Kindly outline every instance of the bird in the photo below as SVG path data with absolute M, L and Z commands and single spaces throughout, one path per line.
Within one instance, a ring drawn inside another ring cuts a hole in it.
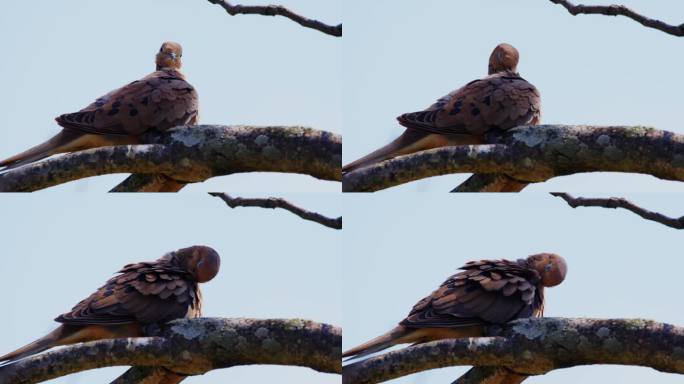
M 470 82 L 464 86 L 440 98 L 428 108 L 422 111 L 402 114 L 397 119 L 399 123 L 406 128 L 402 135 L 387 145 L 343 167 L 342 172 L 346 173 L 399 156 L 430 149 L 448 146 L 484 144 L 486 132 L 494 130 L 508 130 L 521 125 L 536 125 L 541 123 L 541 97 L 536 87 L 521 77 L 518 72 L 519 51 L 508 43 L 501 43 L 495 47 L 489 58 L 488 76 Z
M 396 345 L 405 343 L 416 344 L 443 339 L 483 336 L 486 325 L 503 324 L 518 318 L 539 317 L 543 316 L 544 306 L 544 288 L 556 286 L 564 280 L 567 272 L 567 265 L 564 257 L 551 253 L 541 253 L 513 261 L 504 259 L 472 261 L 459 268 L 463 271 L 451 276 L 432 293 L 418 302 L 406 317 L 395 328 L 384 334 L 343 353 L 342 357 L 353 359 L 360 358 Z
M 179 43 L 168 41 L 163 43 L 155 58 L 156 70 L 150 74 L 97 98 L 94 102 L 77 112 L 59 115 L 55 120 L 63 128 L 60 132 L 45 142 L 4 160 L 0 161 L 0 171 L 4 171 L 37 161 L 56 154 L 65 153 L 106 146 L 134 144 L 140 143 L 140 136 L 150 130 L 163 131 L 179 125 L 196 125 L 198 120 L 198 96 L 195 88 L 186 81 L 184 76 L 180 71 L 182 64 L 182 48 Z
M 214 249 L 206 246 L 192 246 L 167 253 L 156 261 L 135 263 L 127 265 L 95 292 L 74 306 L 70 311 L 58 316 L 55 321 L 62 324 L 45 336 L 0 357 L 0 365 L 6 365 L 56 346 L 66 345 L 96 340 L 145 336 L 149 330 L 171 320 L 183 318 L 195 318 L 201 316 L 202 299 L 198 283 L 210 282 L 217 274 L 220 267 L 220 257 Z

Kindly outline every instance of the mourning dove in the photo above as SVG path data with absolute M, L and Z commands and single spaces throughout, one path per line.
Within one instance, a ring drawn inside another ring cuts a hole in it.
M 173 42 L 164 42 L 156 56 L 156 71 L 141 79 L 132 82 L 101 97 L 78 112 L 65 114 L 56 118 L 57 123 L 63 127 L 62 131 L 47 141 L 19 154 L 0 162 L 0 166 L 6 170 L 37 161 L 55 154 L 71 152 L 98 147 L 139 143 L 140 135 L 151 130 L 163 131 L 176 126 L 188 124 L 195 125 L 198 118 L 198 97 L 194 87 L 185 81 L 184 75 L 180 72 L 182 52 L 180 44 Z
M 495 48 L 489 58 L 488 76 L 471 82 L 441 98 L 425 110 L 401 115 L 397 119 L 401 125 L 407 128 L 402 135 L 387 145 L 343 167 L 344 173 L 398 156 L 438 147 L 484 143 L 484 134 L 492 130 L 506 130 L 522 125 L 535 125 L 540 123 L 541 113 L 540 93 L 535 87 L 520 76 L 517 71 L 519 56 L 517 49 L 508 44 L 502 43 Z
M 361 345 L 343 353 L 343 357 L 359 358 L 398 344 L 411 343 L 422 343 L 440 339 L 482 336 L 486 325 L 506 323 L 517 318 L 542 317 L 544 308 L 544 287 L 554 287 L 564 280 L 567 270 L 566 262 L 561 256 L 550 253 L 540 253 L 518 261 L 500 260 L 472 261 L 461 267 L 462 271 L 448 278 L 439 288 L 416 304 L 405 319 L 400 322 L 398 326 L 386 333 Z
M 144 262 L 126 265 L 119 273 L 94 293 L 77 304 L 72 310 L 57 317 L 55 321 L 63 324 L 45 336 L 17 350 L 0 357 L 0 363 L 6 364 L 43 351 L 56 346 L 103 339 L 136 337 L 144 335 L 148 326 L 164 323 L 174 319 L 200 317 L 202 301 L 198 283 L 204 283 L 214 278 L 219 271 L 220 259 L 216 251 L 207 246 L 193 246 L 171 252 L 152 262 Z

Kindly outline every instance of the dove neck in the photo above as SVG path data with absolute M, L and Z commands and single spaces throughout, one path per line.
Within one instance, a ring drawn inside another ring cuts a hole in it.
M 182 76 L 181 71 L 180 73 L 180 68 L 175 67 L 171 66 L 166 66 L 158 64 L 156 66 L 156 71 L 174 72 L 180 76 Z
M 538 305 L 534 306 L 538 308 L 538 310 L 536 314 L 535 313 L 535 317 L 543 317 L 544 313 L 544 306 L 545 302 L 544 295 L 544 288 L 541 284 L 536 287 L 536 295 L 535 299 L 538 300 Z
M 490 74 L 490 76 L 507 77 L 520 77 L 520 73 L 515 70 L 505 69 L 507 70 L 501 70 Z

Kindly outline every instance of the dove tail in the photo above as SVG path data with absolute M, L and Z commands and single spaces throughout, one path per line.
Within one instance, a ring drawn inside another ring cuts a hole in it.
M 343 173 L 350 172 L 357 169 L 401 155 L 410 153 L 421 150 L 421 141 L 430 134 L 415 130 L 407 129 L 397 138 L 385 146 L 341 168 Z
M 342 358 L 350 358 L 354 359 L 366 356 L 371 354 L 391 347 L 398 344 L 417 342 L 411 336 L 415 331 L 400 325 L 388 332 L 365 343 L 358 346 L 347 351 L 342 354 Z
M 45 142 L 4 160 L 0 161 L 0 171 L 4 171 L 37 161 L 55 154 L 64 152 L 63 147 L 74 140 L 82 134 L 72 131 L 62 130 L 62 131 Z
M 345 173 L 389 159 L 399 156 L 430 149 L 452 145 L 457 145 L 466 143 L 473 140 L 466 135 L 445 135 L 426 132 L 413 129 L 406 129 L 399 137 L 387 145 L 347 165 L 342 168 L 342 172 Z
M 8 364 L 23 358 L 29 356 L 39 353 L 59 344 L 58 342 L 64 335 L 66 329 L 63 325 L 56 329 L 45 336 L 33 342 L 14 351 L 0 357 L 0 365 Z

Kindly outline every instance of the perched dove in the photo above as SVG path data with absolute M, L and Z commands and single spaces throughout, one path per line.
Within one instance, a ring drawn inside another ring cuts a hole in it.
M 518 318 L 542 317 L 544 307 L 544 287 L 552 287 L 561 283 L 566 276 L 567 268 L 565 260 L 559 255 L 548 253 L 540 253 L 518 261 L 500 260 L 471 261 L 459 269 L 465 270 L 448 278 L 437 290 L 417 303 L 406 318 L 390 331 L 370 341 L 343 353 L 343 357 L 359 358 L 398 344 L 411 343 L 419 343 L 448 338 L 477 337 L 482 335 L 484 326 L 492 324 L 502 324 Z
M 58 316 L 55 320 L 63 324 L 47 335 L 15 351 L 0 357 L 0 363 L 9 363 L 43 351 L 52 347 L 102 339 L 135 337 L 144 335 L 147 326 L 160 324 L 175 319 L 200 317 L 202 301 L 198 283 L 204 283 L 214 278 L 219 271 L 220 259 L 216 251 L 207 246 L 193 246 L 168 253 L 154 262 L 143 262 L 126 265 L 120 272 L 121 274 L 112 278 L 94 293 L 76 305 L 71 311 Z
M 439 99 L 424 111 L 403 114 L 397 118 L 400 124 L 407 128 L 402 135 L 387 145 L 343 167 L 344 173 L 398 156 L 438 147 L 484 143 L 484 134 L 491 130 L 506 130 L 522 125 L 535 125 L 540 123 L 541 113 L 540 93 L 535 87 L 520 76 L 517 71 L 519 53 L 513 46 L 503 43 L 495 48 L 489 58 L 488 76 L 479 80 L 475 80 Z
M 164 42 L 156 56 L 156 71 L 141 79 L 134 81 L 99 98 L 94 102 L 78 112 L 60 115 L 55 121 L 64 129 L 49 140 L 30 149 L 0 162 L 0 168 L 9 169 L 40 160 L 55 154 L 71 152 L 98 147 L 139 143 L 139 135 L 151 130 L 164 131 L 177 125 L 196 124 L 198 117 L 198 97 L 194 87 L 185 81 L 184 75 L 180 72 L 182 52 L 180 44 L 173 42 Z

